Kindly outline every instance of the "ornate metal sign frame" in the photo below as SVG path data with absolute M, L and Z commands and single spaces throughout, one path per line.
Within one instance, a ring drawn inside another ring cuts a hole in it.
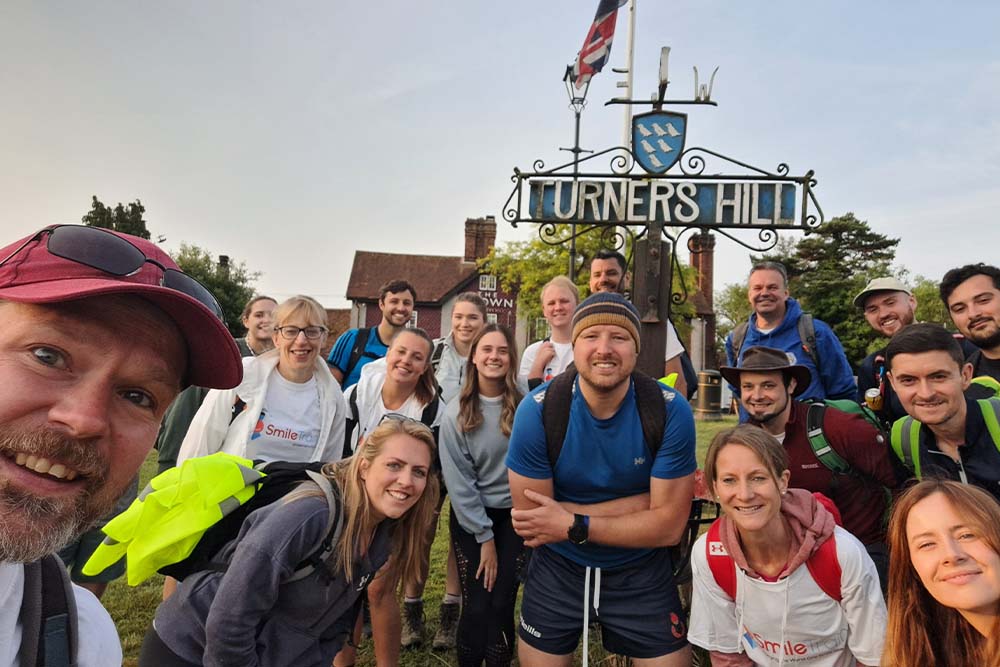
M 630 148 L 616 146 L 549 169 L 541 159 L 535 160 L 529 172 L 516 167 L 511 178 L 514 187 L 503 208 L 503 218 L 515 227 L 522 222 L 539 223 L 539 236 L 546 244 L 557 245 L 598 229 L 612 247 L 624 247 L 623 233 L 635 239 L 644 237 L 650 227 L 649 223 L 627 220 L 586 220 L 575 217 L 557 221 L 549 217 L 537 217 L 527 201 L 532 183 L 562 178 L 570 182 L 596 180 L 608 182 L 637 181 L 704 184 L 708 183 L 787 184 L 798 188 L 799 212 L 798 219 L 758 225 L 732 221 L 726 222 L 687 224 L 663 223 L 663 234 L 675 243 L 690 232 L 715 231 L 754 252 L 766 252 L 777 244 L 779 230 L 794 230 L 810 233 L 825 221 L 824 214 L 814 192 L 817 182 L 811 169 L 800 176 L 791 175 L 787 163 L 779 163 L 774 171 L 768 171 L 703 147 L 690 147 L 681 152 L 672 168 L 679 168 L 679 173 L 658 175 L 636 169 L 637 156 Z M 730 167 L 734 165 L 745 171 L 741 174 L 706 173 L 707 166 L 716 160 Z M 607 155 L 611 172 L 588 171 L 587 167 L 598 162 Z M 729 230 L 757 232 L 757 242 L 748 242 Z M 697 253 L 697 248 L 688 243 L 688 248 Z M 574 165 L 580 170 L 574 174 Z M 576 228 L 569 232 L 571 224 Z

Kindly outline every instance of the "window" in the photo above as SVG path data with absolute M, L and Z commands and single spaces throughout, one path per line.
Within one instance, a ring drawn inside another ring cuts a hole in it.
M 495 292 L 497 288 L 497 281 L 495 275 L 479 275 L 479 290 L 484 291 Z
M 497 323 L 497 313 L 487 313 L 486 316 L 486 322 L 489 323 L 493 324 Z
M 413 310 L 409 321 L 406 326 L 410 328 L 414 328 L 418 326 L 418 310 Z

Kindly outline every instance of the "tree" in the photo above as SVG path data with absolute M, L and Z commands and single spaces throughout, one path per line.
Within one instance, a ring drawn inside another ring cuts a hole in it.
M 747 296 L 747 288 L 745 284 L 731 283 L 715 294 L 714 303 L 717 318 L 716 325 L 716 332 L 717 346 L 723 346 L 718 349 L 724 352 L 724 341 L 735 327 L 739 323 L 747 321 L 751 312 L 751 308 Z
M 923 322 L 937 323 L 951 330 L 955 328 L 945 305 L 939 296 L 939 284 L 935 281 L 920 275 L 913 279 L 912 284 L 913 296 L 917 299 L 916 321 Z
M 221 264 L 207 251 L 195 245 L 182 243 L 178 252 L 170 254 L 180 269 L 203 284 L 213 293 L 220 304 L 225 315 L 226 325 L 234 336 L 242 335 L 244 328 L 240 320 L 240 315 L 245 304 L 255 293 L 253 285 L 261 274 L 249 271 L 244 262 L 234 262 L 230 260 L 225 264 Z
M 480 262 L 481 268 L 497 276 L 505 290 L 518 293 L 518 314 L 530 323 L 542 317 L 540 298 L 541 289 L 549 280 L 558 275 L 566 275 L 569 261 L 569 244 L 550 245 L 536 238 L 529 241 L 509 242 L 502 248 L 496 248 Z M 694 316 L 694 308 L 690 297 L 697 291 L 695 269 L 681 263 L 681 271 L 673 270 L 674 291 L 683 294 L 680 281 L 683 280 L 689 297 L 684 303 L 671 305 L 671 318 L 682 340 L 687 340 L 690 328 L 686 320 Z M 594 231 L 580 235 L 576 241 L 577 254 L 587 259 L 591 258 L 598 250 L 612 246 L 607 234 Z M 582 296 L 588 295 L 588 273 L 584 266 L 577 273 L 576 283 Z M 631 257 L 631 241 L 622 254 Z
M 142 218 L 146 210 L 138 198 L 126 206 L 119 202 L 113 209 L 104 205 L 96 196 L 92 196 L 92 209 L 82 217 L 82 222 L 88 226 L 99 227 L 133 235 L 145 239 L 150 239 L 151 235 L 146 226 L 146 221 Z

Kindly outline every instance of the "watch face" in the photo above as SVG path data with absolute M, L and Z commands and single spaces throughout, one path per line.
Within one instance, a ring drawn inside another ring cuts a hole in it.
M 582 544 L 587 541 L 588 533 L 588 527 L 583 516 L 581 515 L 575 515 L 575 520 L 568 532 L 568 537 L 570 541 L 576 544 Z

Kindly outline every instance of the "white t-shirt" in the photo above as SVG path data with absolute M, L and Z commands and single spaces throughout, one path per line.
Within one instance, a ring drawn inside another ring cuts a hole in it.
M 785 579 L 769 582 L 749 577 L 737 566 L 736 601 L 732 600 L 718 585 L 708 565 L 706 553 L 707 533 L 695 542 L 692 553 L 693 596 L 688 641 L 709 650 L 730 653 L 745 652 L 757 666 L 775 666 L 856 667 L 856 660 L 866 665 L 879 665 L 885 634 L 887 615 L 875 567 L 861 543 L 848 532 L 837 526 L 834 533 L 841 572 L 842 601 L 838 603 L 821 590 L 804 563 Z
M 73 589 L 77 606 L 79 639 L 78 644 L 78 667 L 105 667 L 121 665 L 123 658 L 120 642 L 115 626 L 110 616 L 95 596 L 84 588 L 74 585 Z M 0 562 L 0 667 L 20 667 L 19 653 L 22 629 L 18 619 L 22 600 L 24 585 L 24 572 L 22 564 Z
M 271 376 L 266 392 L 263 409 L 246 446 L 247 458 L 269 461 L 308 461 L 318 444 L 322 417 L 316 378 L 312 376 L 306 383 L 294 383 L 275 372 Z
M 353 391 L 358 409 L 358 424 L 352 437 L 352 446 L 356 447 L 359 438 L 372 431 L 387 413 L 393 413 L 420 420 L 425 407 L 413 393 L 400 407 L 393 409 L 386 408 L 381 395 L 387 371 L 385 358 L 365 364 L 358 383 L 347 390 L 348 405 Z M 444 403 L 439 401 L 437 411 L 431 424 L 432 428 L 440 426 L 441 417 L 444 411 Z
M 543 370 L 542 382 L 548 381 L 565 370 L 573 360 L 572 343 L 557 343 L 550 340 L 556 353 Z M 528 377 L 539 350 L 545 341 L 538 341 L 528 346 L 523 353 L 518 374 L 518 382 L 522 392 L 527 393 L 529 389 L 528 384 Z

